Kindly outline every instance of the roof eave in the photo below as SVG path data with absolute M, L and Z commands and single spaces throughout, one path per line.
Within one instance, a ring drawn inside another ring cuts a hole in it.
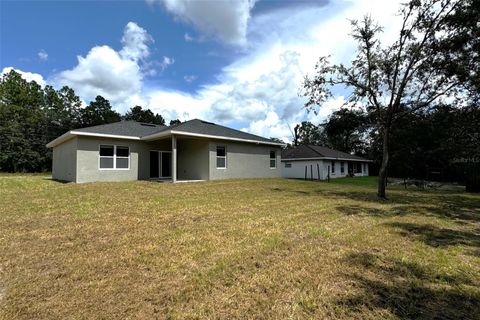
M 181 131 L 171 130 L 166 130 L 168 131 L 163 131 L 159 133 L 154 134 L 142 137 L 141 140 L 145 140 L 149 141 L 164 137 L 171 135 L 187 136 L 205 138 L 221 140 L 225 140 L 243 142 L 259 144 L 272 145 L 279 146 L 281 147 L 287 145 L 284 143 L 273 142 L 248 139 L 236 138 L 224 136 L 210 135 L 205 134 L 193 133 Z
M 48 148 L 52 148 L 72 138 L 73 138 L 74 135 L 72 135 L 71 131 L 68 131 L 55 139 L 46 144 L 47 149 Z
M 140 140 L 140 137 L 136 136 L 115 135 L 111 134 L 94 133 L 88 132 L 79 131 L 71 130 L 57 138 L 53 140 L 46 145 L 46 147 L 51 148 L 52 148 L 76 136 L 87 136 L 91 137 L 110 138 L 120 139 L 135 140 Z

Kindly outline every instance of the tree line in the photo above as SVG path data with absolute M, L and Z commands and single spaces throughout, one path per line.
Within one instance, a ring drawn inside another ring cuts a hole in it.
M 401 20 L 401 26 L 393 43 L 382 43 L 382 28 L 367 14 L 361 21 L 353 20 L 351 35 L 357 46 L 354 58 L 347 62 L 332 64 L 328 56 L 320 57 L 316 66 L 314 75 L 306 77 L 304 83 L 304 95 L 308 100 L 304 106 L 310 110 L 318 108 L 335 95 L 334 88 L 343 87 L 350 92 L 346 105 L 363 109 L 372 121 L 378 138 L 373 142 L 379 144 L 380 162 L 377 196 L 381 199 L 386 199 L 387 176 L 390 172 L 394 154 L 398 154 L 395 137 L 416 113 L 420 120 L 429 109 L 438 107 L 439 103 L 449 101 L 451 105 L 462 107 L 478 108 L 480 95 L 480 0 L 411 0 L 401 5 L 398 15 Z
M 115 111 L 108 100 L 99 95 L 85 107 L 72 88 L 65 86 L 58 90 L 48 85 L 43 88 L 34 81 L 27 81 L 17 72 L 12 70 L 0 78 L 0 171 L 9 172 L 39 172 L 51 170 L 52 158 L 51 150 L 46 148 L 46 144 L 69 130 L 85 127 L 111 123 L 123 120 L 130 120 L 161 125 L 166 125 L 165 120 L 162 116 L 140 106 L 134 106 L 123 115 Z M 179 119 L 170 121 L 170 125 L 179 123 Z
M 398 123 L 391 132 L 391 148 L 388 175 L 393 177 L 441 181 L 465 182 L 469 173 L 469 165 L 480 160 L 480 109 L 475 105 L 460 106 L 440 104 L 428 109 L 409 114 Z M 292 145 L 301 145 L 305 144 L 320 145 L 344 152 L 361 156 L 374 161 L 371 167 L 372 174 L 377 174 L 381 165 L 382 153 L 382 137 L 376 126 L 376 122 L 369 113 L 361 109 L 343 108 L 332 113 L 326 122 L 316 126 L 310 122 L 303 122 L 294 128 Z

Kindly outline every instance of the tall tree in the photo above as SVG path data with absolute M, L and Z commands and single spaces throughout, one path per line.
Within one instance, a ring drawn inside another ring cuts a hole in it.
M 47 85 L 44 89 L 44 106 L 46 126 L 48 130 L 48 134 L 52 139 L 66 132 L 67 131 L 80 126 L 80 117 L 81 103 L 80 99 L 70 87 L 66 86 L 57 91 L 51 86 Z
M 354 153 L 360 155 L 365 155 L 365 140 L 363 136 L 369 127 L 368 116 L 361 110 L 356 110 L 347 108 L 343 108 L 332 113 L 327 121 L 324 125 L 325 133 L 327 137 L 328 143 L 331 148 L 349 153 Z
M 155 114 L 149 109 L 144 109 L 143 110 L 141 106 L 136 106 L 132 108 L 125 114 L 124 119 L 127 120 L 132 120 L 134 121 L 148 123 L 161 125 L 165 125 L 165 119 L 159 114 Z
M 43 104 L 43 90 L 35 81 L 29 82 L 22 78 L 20 74 L 12 70 L 1 78 L 0 85 L 0 170 L 12 172 L 40 171 L 45 161 L 46 154 L 45 141 L 45 137 L 44 116 L 42 108 Z
M 294 145 L 326 145 L 327 138 L 326 138 L 323 127 L 314 125 L 313 123 L 307 121 L 303 121 L 302 123 L 297 125 L 294 129 Z
M 81 110 L 81 123 L 83 127 L 92 126 L 117 122 L 121 120 L 121 115 L 117 112 L 113 110 L 111 105 L 109 101 L 101 96 L 97 96 L 94 101 L 90 102 L 88 106 Z
M 438 64 L 447 60 L 445 56 L 448 52 L 439 49 L 438 43 L 442 43 L 448 40 L 460 26 L 451 25 L 448 33 L 444 32 L 448 20 L 462 4 L 461 0 L 413 0 L 401 6 L 400 13 L 402 23 L 397 39 L 391 46 L 382 46 L 378 37 L 382 30 L 368 15 L 361 21 L 352 21 L 352 37 L 358 44 L 356 55 L 350 65 L 338 64 L 330 64 L 327 57 L 321 57 L 316 66 L 316 75 L 312 78 L 306 78 L 304 84 L 305 94 L 309 99 L 305 107 L 311 108 L 321 105 L 332 96 L 331 86 L 342 85 L 352 90 L 352 94 L 347 102 L 353 105 L 364 105 L 375 121 L 377 129 L 382 138 L 382 159 L 380 168 L 377 194 L 380 199 L 386 199 L 387 168 L 389 164 L 391 131 L 399 120 L 408 114 L 426 108 L 439 99 L 455 95 L 462 87 L 462 82 L 456 72 L 447 77 Z

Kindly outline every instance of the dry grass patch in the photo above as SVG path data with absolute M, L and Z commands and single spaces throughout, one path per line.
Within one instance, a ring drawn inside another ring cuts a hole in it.
M 374 181 L 370 178 L 325 183 L 285 180 L 238 180 L 183 184 L 166 184 L 142 181 L 121 183 L 63 184 L 38 176 L 4 176 L 0 181 L 0 319 L 80 318 L 163 318 L 168 319 L 299 318 L 476 318 L 480 310 L 480 196 L 461 193 L 406 191 L 399 189 L 390 190 L 392 201 L 379 204 L 374 197 Z

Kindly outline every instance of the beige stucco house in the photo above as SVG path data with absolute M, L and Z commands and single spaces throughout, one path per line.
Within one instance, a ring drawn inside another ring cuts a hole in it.
M 196 119 L 172 126 L 162 126 L 131 121 L 124 121 L 69 131 L 46 145 L 53 149 L 53 179 L 78 183 L 100 181 L 120 181 L 158 179 L 176 182 L 183 180 L 207 180 L 241 178 L 270 178 L 281 177 L 280 162 L 282 144 L 272 140 L 205 121 Z

